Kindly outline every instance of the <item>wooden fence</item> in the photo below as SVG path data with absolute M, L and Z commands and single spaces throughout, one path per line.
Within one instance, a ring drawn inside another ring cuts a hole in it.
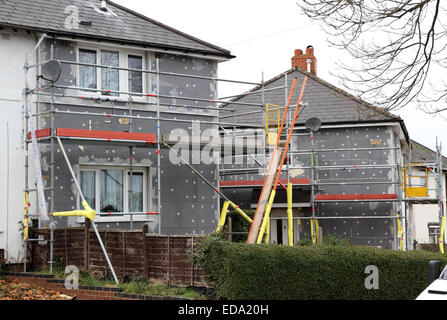
M 189 254 L 195 251 L 201 236 L 173 236 L 149 234 L 146 226 L 141 230 L 104 230 L 99 232 L 118 278 L 122 279 L 136 275 L 145 275 L 151 278 L 161 280 L 170 285 L 205 286 L 203 271 L 191 261 Z M 94 231 L 83 228 L 62 228 L 54 230 L 54 261 L 63 263 L 65 265 L 74 265 L 85 270 L 89 270 L 97 277 L 110 276 L 110 271 Z M 37 234 L 44 240 L 33 244 L 33 262 L 36 268 L 46 268 L 49 257 L 50 229 L 40 229 Z

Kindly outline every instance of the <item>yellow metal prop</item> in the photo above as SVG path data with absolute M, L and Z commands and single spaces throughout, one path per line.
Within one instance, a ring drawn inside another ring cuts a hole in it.
M 318 232 L 319 231 L 318 220 L 316 219 L 312 219 L 311 217 L 310 221 L 311 231 L 312 243 L 315 244 L 317 243 L 319 239 Z
M 225 201 L 223 205 L 223 206 L 219 223 L 218 227 L 216 232 L 219 233 L 221 229 L 222 229 L 224 225 L 226 220 L 226 216 L 228 211 L 228 207 L 230 206 L 237 212 L 245 219 L 250 223 L 252 223 L 252 219 L 242 210 L 237 205 L 230 201 Z
M 404 251 L 404 237 L 403 228 L 402 228 L 400 220 L 399 215 L 397 216 L 397 220 L 398 232 L 397 237 L 399 240 L 399 249 L 400 251 Z
M 267 225 L 269 221 L 269 218 L 273 203 L 275 198 L 276 192 L 276 190 L 272 190 L 268 203 L 267 203 L 264 217 L 258 236 L 257 240 L 257 244 L 260 244 L 262 241 L 263 236 L 266 231 Z
M 440 251 L 443 255 L 444 253 L 443 239 L 444 237 L 445 221 L 445 217 L 443 217 L 442 220 L 440 234 L 439 243 Z
M 58 216 L 63 217 L 74 216 L 85 217 L 91 220 L 92 222 L 94 219 L 96 214 L 94 210 L 88 205 L 87 201 L 83 201 L 82 204 L 84 208 L 84 210 L 80 210 L 61 212 L 55 212 L 54 211 L 53 216 Z
M 28 240 L 29 223 L 28 214 L 30 205 L 29 200 L 29 194 L 30 193 L 26 192 L 24 194 L 24 214 L 23 233 L 23 240 L 26 241 Z
M 222 211 L 221 214 L 220 219 L 217 229 L 216 233 L 217 232 L 218 234 L 223 227 L 225 223 L 228 210 L 229 205 L 229 201 L 225 201 L 223 205 Z

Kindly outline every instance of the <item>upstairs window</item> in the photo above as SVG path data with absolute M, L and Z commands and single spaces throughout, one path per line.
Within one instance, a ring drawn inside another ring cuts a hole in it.
M 82 88 L 97 89 L 97 71 L 96 67 L 91 66 L 79 65 L 79 86 Z M 92 50 L 79 49 L 79 62 L 89 64 L 97 64 L 97 51 Z
M 101 94 L 106 95 L 118 96 L 118 93 L 110 92 L 109 91 L 120 91 L 119 80 L 119 76 L 120 72 L 116 69 L 101 68 L 101 90 L 105 90 Z M 105 66 L 115 67 L 119 67 L 119 52 L 111 51 L 101 51 L 101 64 Z
M 130 73 L 130 77 L 129 84 L 130 92 L 135 93 L 143 93 L 143 73 L 141 72 L 135 71 L 131 71 Z M 128 68 L 130 69 L 134 69 L 143 70 L 143 56 L 129 55 L 128 58 Z
M 141 94 L 145 92 L 146 84 L 146 75 L 143 71 L 145 67 L 144 53 L 121 49 L 102 50 L 101 48 L 88 47 L 86 48 L 79 48 L 79 62 L 89 65 L 80 65 L 78 78 L 80 90 L 87 89 L 97 89 L 97 91 L 93 90 L 83 90 L 93 95 L 98 95 L 117 96 L 127 97 L 128 94 L 117 92 L 129 92 L 135 94 L 134 99 L 144 99 Z M 114 68 L 128 68 L 133 70 L 131 71 L 119 70 Z M 99 67 L 89 66 L 97 64 L 106 67 Z

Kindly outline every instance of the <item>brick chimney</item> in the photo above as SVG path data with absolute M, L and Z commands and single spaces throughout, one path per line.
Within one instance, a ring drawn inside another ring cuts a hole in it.
M 306 71 L 308 71 L 314 75 L 317 75 L 317 60 L 315 56 L 314 55 L 314 48 L 310 45 L 306 47 L 306 51 L 305 55 L 301 49 L 297 49 L 295 50 L 294 55 L 291 60 L 292 62 L 292 68 L 300 68 Z M 308 59 L 310 62 L 310 70 L 308 70 Z

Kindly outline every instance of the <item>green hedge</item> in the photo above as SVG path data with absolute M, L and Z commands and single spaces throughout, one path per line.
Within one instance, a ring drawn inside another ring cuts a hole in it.
M 427 287 L 428 269 L 428 261 L 434 259 L 441 260 L 444 266 L 447 262 L 447 258 L 441 254 L 423 251 L 402 252 L 349 245 L 327 244 L 312 246 L 298 246 L 290 247 L 275 245 L 251 245 L 243 243 L 232 243 L 214 235 L 205 239 L 199 244 L 198 251 L 194 257 L 205 272 L 209 281 L 215 287 L 219 297 L 228 299 L 283 300 L 291 299 L 296 300 L 319 299 L 327 300 L 342 299 L 346 300 L 355 299 L 414 299 Z M 379 289 L 366 290 L 365 279 L 370 275 L 365 273 L 365 268 L 369 265 L 376 265 L 379 271 Z

